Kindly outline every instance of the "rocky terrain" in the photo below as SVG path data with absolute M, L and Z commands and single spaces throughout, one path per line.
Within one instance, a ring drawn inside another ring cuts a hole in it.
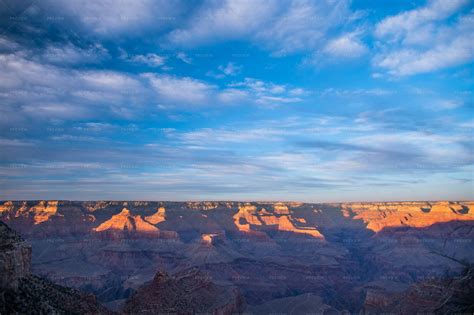
M 110 313 L 107 309 L 98 303 L 93 295 L 89 294 L 85 294 L 73 289 L 63 287 L 36 276 L 30 273 L 31 253 L 31 247 L 17 234 L 6 225 L 0 221 L 0 264 L 2 280 L 0 286 L 0 314 L 7 314 L 106 314 Z
M 423 284 L 444 279 L 454 279 L 463 273 L 467 264 L 474 262 L 474 202 L 400 202 L 319 204 L 270 202 L 167 202 L 109 201 L 85 202 L 65 201 L 7 201 L 0 204 L 0 219 L 19 232 L 32 245 L 32 271 L 55 283 L 93 293 L 105 306 L 117 311 L 172 312 L 173 308 L 186 312 L 195 298 L 202 300 L 199 310 L 205 312 L 242 309 L 257 313 L 285 312 L 297 314 L 309 309 L 324 312 L 388 312 L 390 308 L 401 309 L 407 302 L 401 298 L 409 295 L 411 300 L 422 301 L 421 297 L 413 293 L 414 288 L 426 288 Z M 189 300 L 179 300 L 179 304 L 163 304 L 163 300 L 155 300 L 149 292 L 163 292 L 163 282 L 180 292 L 196 286 L 203 286 L 205 291 L 189 294 Z M 139 302 L 145 300 L 156 306 L 151 308 Z M 295 306 L 288 310 L 281 308 L 289 303 Z M 217 290 L 223 296 L 213 294 Z M 213 295 L 216 299 L 206 300 Z
M 440 314 L 472 314 L 474 311 L 474 264 L 460 262 L 465 268 L 461 274 L 455 277 L 445 277 L 428 279 L 424 281 L 413 283 L 408 289 L 393 295 L 385 295 L 383 301 L 378 300 L 379 304 L 366 303 L 363 309 L 364 313 L 388 313 L 411 314 L 419 313 Z
M 173 313 L 182 314 L 208 313 L 219 314 L 230 314 L 243 312 L 244 308 L 244 302 L 238 291 L 234 288 L 228 288 L 215 285 L 207 275 L 194 268 L 185 272 L 180 272 L 172 276 L 162 272 L 158 272 L 150 283 L 140 288 L 126 303 L 123 312 L 129 314 L 134 314 L 138 313 L 145 314 Z

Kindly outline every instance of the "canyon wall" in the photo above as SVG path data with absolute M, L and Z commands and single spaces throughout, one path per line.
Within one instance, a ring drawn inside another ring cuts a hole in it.
M 445 257 L 453 257 L 464 262 L 474 262 L 472 247 L 474 238 L 474 202 L 394 202 L 314 204 L 290 202 L 167 202 L 121 201 L 79 202 L 71 201 L 5 201 L 0 204 L 0 219 L 19 231 L 33 246 L 32 271 L 56 283 L 94 293 L 103 304 L 118 310 L 159 272 L 165 272 L 171 277 L 196 269 L 208 276 L 213 284 L 228 290 L 237 290 L 249 308 L 258 307 L 271 309 L 289 299 L 308 299 L 308 305 L 319 305 L 323 308 L 358 312 L 364 307 L 372 309 L 393 303 L 393 299 L 416 283 L 445 275 L 458 275 L 464 266 Z

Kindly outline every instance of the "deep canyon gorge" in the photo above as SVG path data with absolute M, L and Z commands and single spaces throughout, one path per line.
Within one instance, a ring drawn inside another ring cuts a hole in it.
M 29 284 L 45 280 L 50 286 L 67 287 L 90 302 L 83 312 L 161 313 L 203 313 L 226 314 L 243 312 L 257 314 L 279 313 L 294 314 L 315 313 L 326 314 L 349 313 L 397 313 L 406 314 L 420 311 L 438 313 L 472 311 L 468 296 L 473 293 L 472 268 L 474 261 L 474 202 L 383 202 L 315 204 L 291 202 L 172 202 L 123 201 L 4 201 L 0 206 L 0 218 L 9 232 L 2 232 L 2 287 L 18 287 L 29 278 Z

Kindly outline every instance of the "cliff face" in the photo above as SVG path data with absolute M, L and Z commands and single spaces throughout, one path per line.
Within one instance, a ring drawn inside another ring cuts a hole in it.
M 209 276 L 194 269 L 193 269 L 170 276 L 163 272 L 158 272 L 152 281 L 138 290 L 126 303 L 124 309 L 124 313 L 129 314 L 158 314 L 162 313 L 193 314 L 199 313 L 214 314 L 232 314 L 242 312 L 244 303 L 243 299 L 235 288 L 229 288 L 215 285 Z
M 267 231 L 272 230 L 304 234 L 317 238 L 322 239 L 323 235 L 313 226 L 307 225 L 305 219 L 303 218 L 294 217 L 286 205 L 282 203 L 275 203 L 270 211 L 262 207 L 258 208 L 257 206 L 250 204 L 246 204 L 239 207 L 237 213 L 233 216 L 234 222 L 238 230 L 243 232 L 260 231 Z
M 17 234 L 4 223 L 0 221 L 0 274 L 1 278 L 0 289 L 0 314 L 13 314 L 17 313 L 26 314 L 83 314 L 87 313 L 92 314 L 107 314 L 109 311 L 97 303 L 94 296 L 84 294 L 75 290 L 56 285 L 46 280 L 30 274 L 31 254 L 31 247 Z
M 420 313 L 439 314 L 472 314 L 474 311 L 474 265 L 470 264 L 466 264 L 462 273 L 455 277 L 448 277 L 434 278 L 414 283 L 404 290 L 400 292 L 382 295 L 377 299 L 378 303 L 373 303 L 374 301 L 367 299 L 364 304 L 363 311 L 368 314 L 390 313 L 405 314 L 416 314 Z M 383 298 L 383 303 L 380 302 Z
M 467 221 L 474 220 L 474 203 L 468 202 L 464 203 L 452 202 L 437 202 L 433 203 L 427 202 L 406 202 L 402 203 L 365 203 L 343 204 L 342 209 L 354 214 L 354 219 L 361 219 L 367 224 L 367 228 L 375 232 L 378 232 L 386 228 L 397 227 L 415 227 L 419 228 L 431 226 L 436 223 L 440 223 L 452 221 Z
M 29 275 L 30 271 L 31 255 L 31 246 L 26 243 L 21 237 L 7 226 L 7 225 L 0 221 L 0 288 L 7 289 L 17 289 L 21 279 Z

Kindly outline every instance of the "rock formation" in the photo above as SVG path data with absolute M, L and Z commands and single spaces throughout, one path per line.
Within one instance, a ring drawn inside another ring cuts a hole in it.
M 355 214 L 354 219 L 361 219 L 367 224 L 367 228 L 372 230 L 378 232 L 387 227 L 426 227 L 436 223 L 447 222 L 455 220 L 468 221 L 474 220 L 474 203 L 467 203 L 463 204 L 452 202 L 438 202 L 434 203 L 424 202 L 406 202 L 402 203 L 365 203 L 343 204 L 342 209 L 347 210 Z
M 224 287 L 216 285 L 212 282 L 209 276 L 193 269 L 170 276 L 164 272 L 158 272 L 150 283 L 139 289 L 126 303 L 123 312 L 127 314 L 162 314 L 166 313 L 181 314 L 194 314 L 198 313 L 215 314 L 231 314 L 238 313 L 243 311 L 244 302 L 237 289 Z
M 423 313 L 438 314 L 472 314 L 474 311 L 474 265 L 470 264 L 465 264 L 465 268 L 459 276 L 434 278 L 414 283 L 405 290 L 400 292 L 381 295 L 383 299 L 383 303 L 376 303 L 367 295 L 363 310 L 366 313 L 380 313 L 415 314 Z
M 108 220 L 104 222 L 94 229 L 94 231 L 99 232 L 103 232 L 107 231 L 114 232 L 131 232 L 149 234 L 154 234 L 159 235 L 159 229 L 152 224 L 144 220 L 141 216 L 137 215 L 132 215 L 127 208 L 123 208 L 119 214 L 114 215 Z
M 293 233 L 309 235 L 316 238 L 323 238 L 322 234 L 314 227 L 310 226 L 305 226 L 305 222 L 304 219 L 298 218 L 293 218 L 287 206 L 281 203 L 276 203 L 273 207 L 272 213 L 263 208 L 258 209 L 257 206 L 248 204 L 239 207 L 238 212 L 233 217 L 235 224 L 240 232 L 249 232 L 253 230 L 259 231 L 272 230 L 291 232 Z
M 145 220 L 153 225 L 155 225 L 166 220 L 166 211 L 164 207 L 159 207 L 157 210 L 157 212 L 150 216 L 145 217 Z
M 5 289 L 17 289 L 21 279 L 29 275 L 30 271 L 31 255 L 31 248 L 20 236 L 10 229 L 7 225 L 0 221 L 0 287 Z
M 0 290 L 0 314 L 105 314 L 110 313 L 107 309 L 99 305 L 96 301 L 94 296 L 85 294 L 75 290 L 56 285 L 46 280 L 31 274 L 30 271 L 31 248 L 25 241 L 6 225 L 0 221 L 0 273 L 1 277 Z

